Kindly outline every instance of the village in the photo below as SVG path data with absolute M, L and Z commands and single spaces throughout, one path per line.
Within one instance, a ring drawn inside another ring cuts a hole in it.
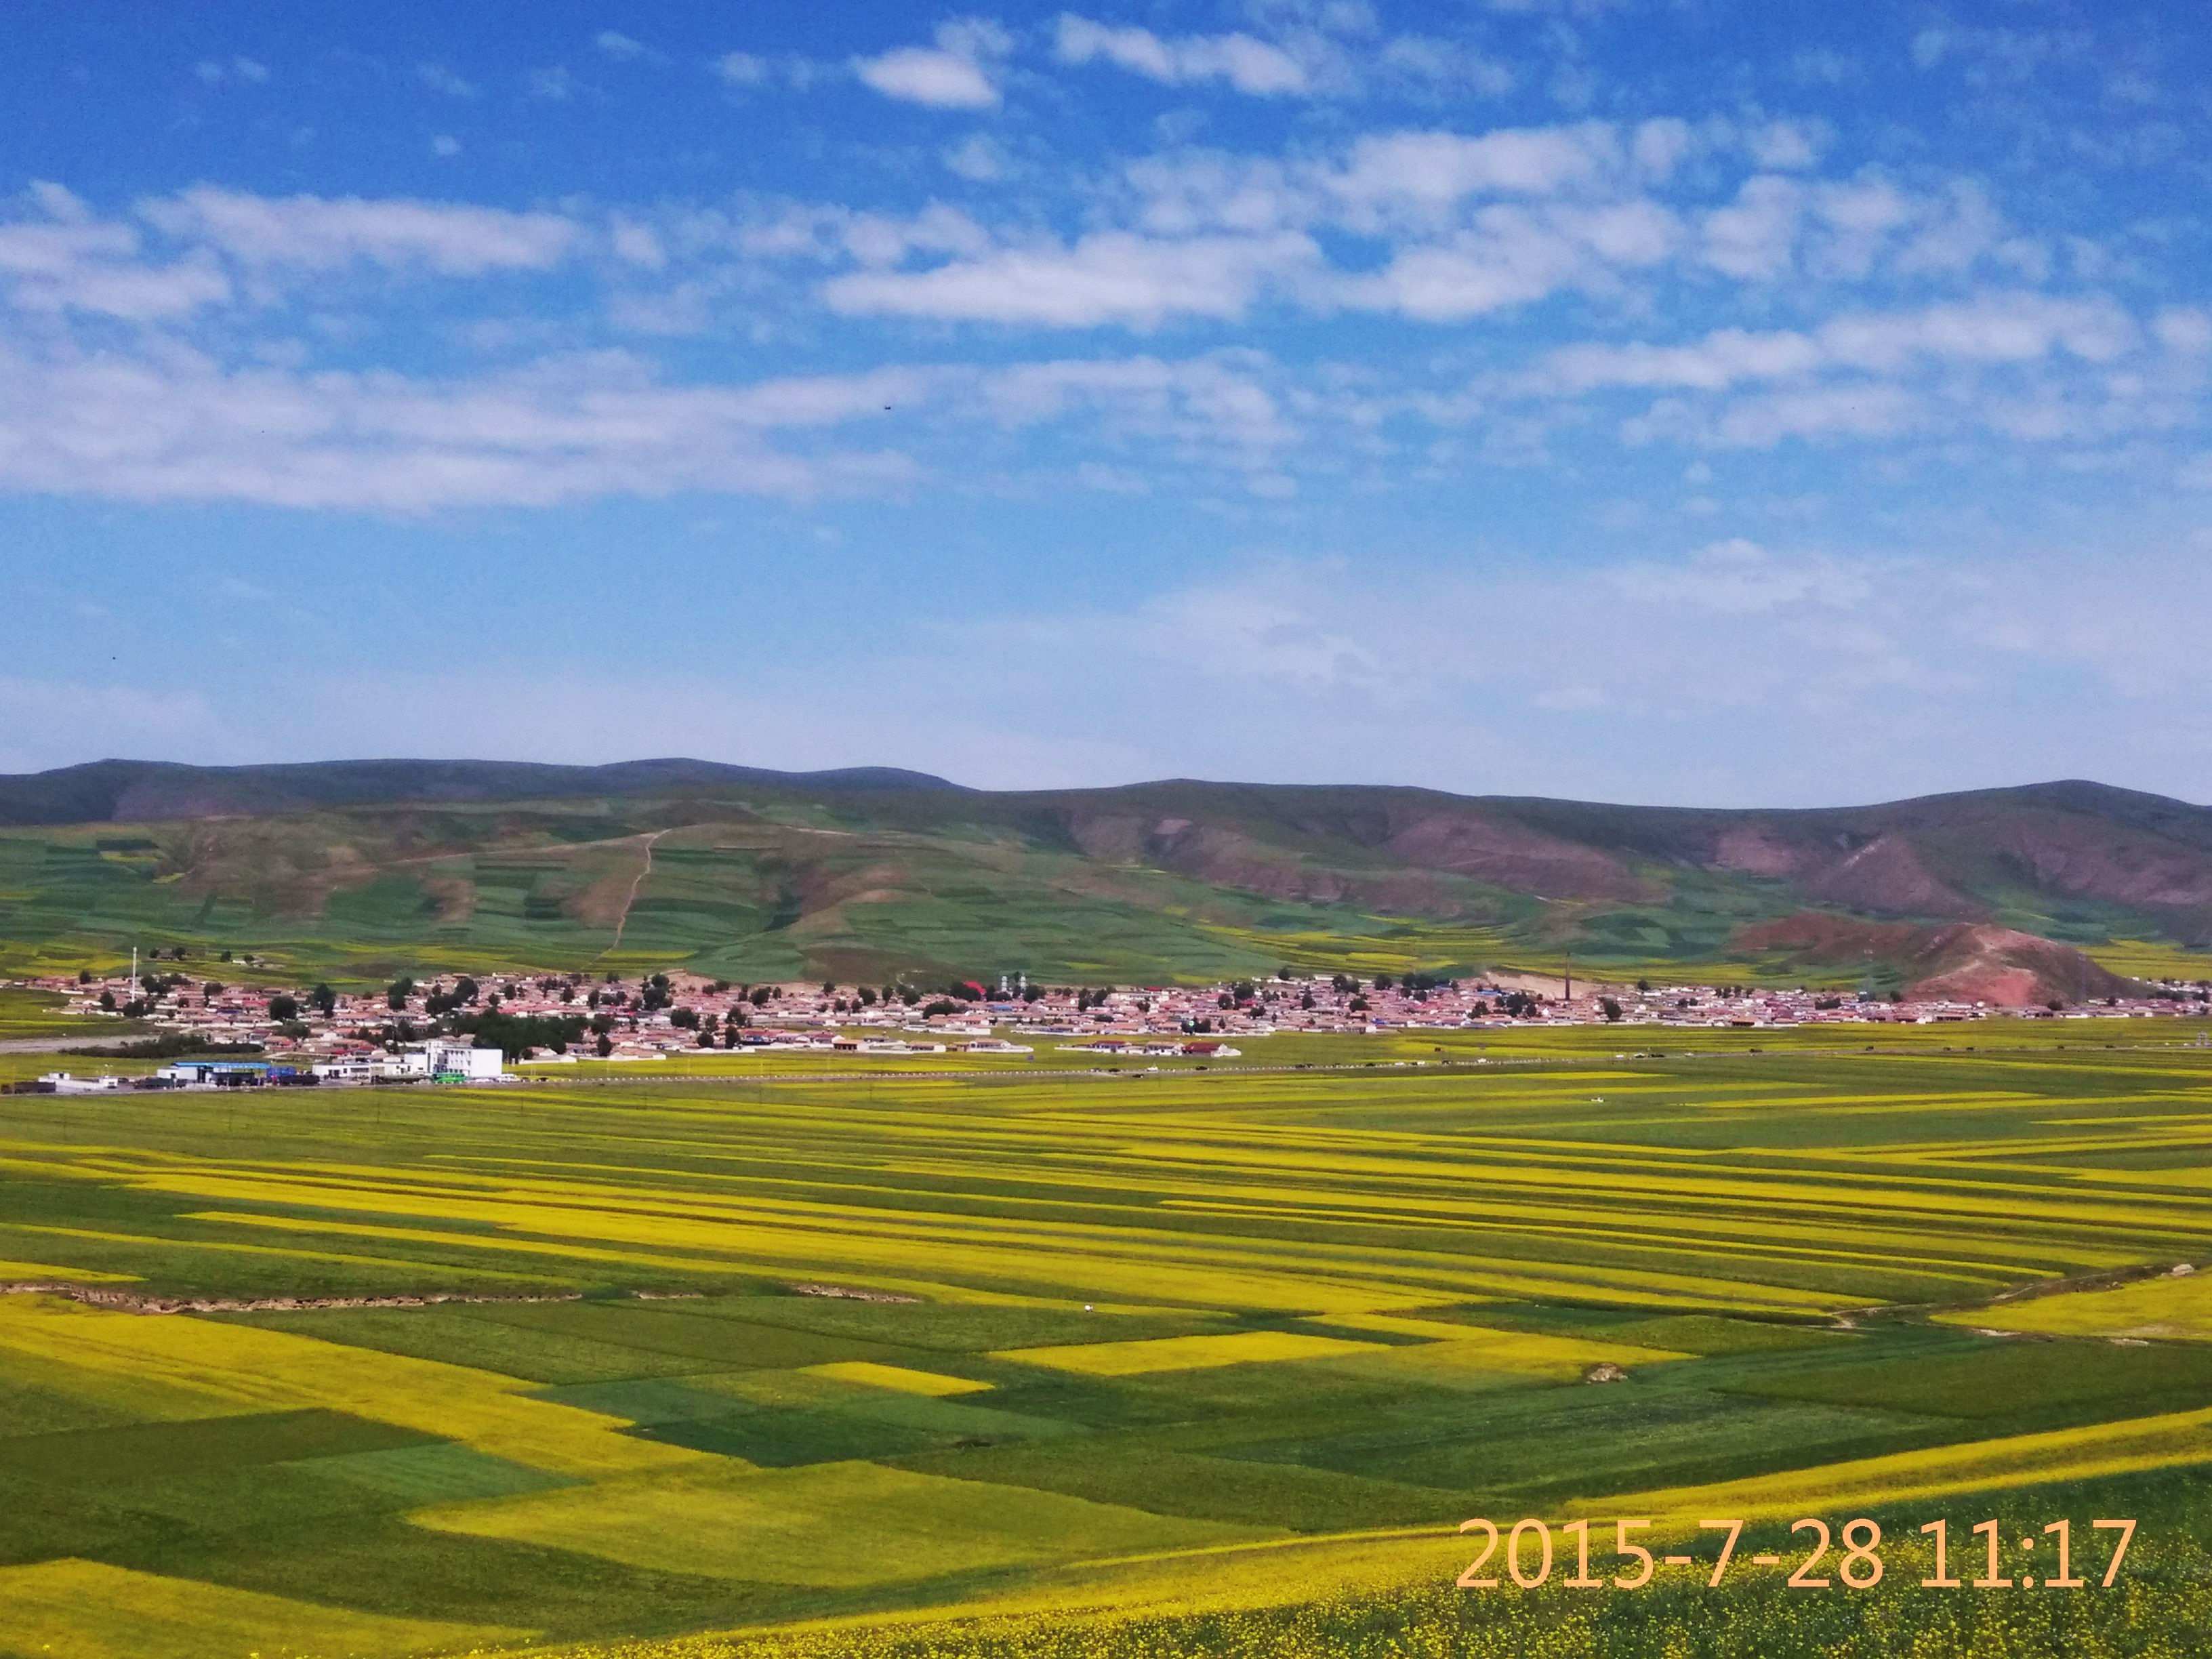
M 1021 1056 L 1045 1048 L 1088 1056 L 1217 1060 L 1240 1057 L 1237 1041 L 1286 1033 L 1357 1034 L 1583 1025 L 1697 1029 L 1951 1023 L 1997 1017 L 2109 1020 L 2207 1012 L 2207 987 L 2179 982 L 2154 986 L 2151 996 L 2019 1007 L 1814 989 L 1599 981 L 1504 971 L 1457 980 L 1431 974 L 1302 975 L 1286 968 L 1273 976 L 1203 986 L 1043 988 L 1018 974 L 940 985 L 743 984 L 688 974 L 484 974 L 397 978 L 379 992 L 222 982 L 172 956 L 118 975 L 31 979 L 20 985 L 62 995 L 88 1024 L 131 1022 L 131 1034 L 109 1046 L 89 1036 L 81 1053 L 167 1060 L 151 1079 L 51 1073 L 40 1084 L 68 1093 L 131 1086 L 193 1088 L 506 1082 L 580 1061 L 652 1062 L 714 1050 L 739 1057 L 805 1054 Z

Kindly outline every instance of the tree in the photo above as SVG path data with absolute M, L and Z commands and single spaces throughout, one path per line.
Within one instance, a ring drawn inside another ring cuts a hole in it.
M 748 1000 L 754 1007 L 764 1007 L 773 996 L 773 988 L 763 985 L 754 988 L 750 994 Z
M 117 1006 L 116 1000 L 112 990 L 103 988 L 99 998 L 99 1005 L 104 1012 L 113 1012 Z
M 611 1054 L 613 1046 L 611 1036 L 603 1032 L 598 1036 L 595 1045 L 595 1052 L 599 1058 L 605 1059 Z
M 394 1012 L 404 1012 L 415 990 L 415 983 L 410 977 L 403 977 L 392 983 L 387 991 L 387 1006 Z
M 295 999 L 289 994 L 279 994 L 270 997 L 267 1006 L 269 1018 L 281 1025 L 291 1023 L 298 1019 L 299 1006 Z
M 696 1029 L 700 1024 L 700 1016 L 696 1010 L 687 1007 L 678 1007 L 672 1010 L 669 1017 L 671 1024 L 680 1029 Z
M 1618 1023 L 1623 1017 L 1623 1011 L 1620 1003 L 1610 997 L 1600 998 L 1599 1006 L 1607 1023 Z
M 310 1000 L 326 1019 L 334 1014 L 337 1000 L 333 989 L 326 983 L 319 983 L 311 994 Z
M 581 1016 L 515 1016 L 489 1010 L 482 1013 L 459 1017 L 455 1023 L 458 1029 L 471 1035 L 481 1047 L 498 1047 L 510 1060 L 536 1048 L 544 1048 L 563 1054 L 568 1044 L 582 1039 L 586 1024 Z

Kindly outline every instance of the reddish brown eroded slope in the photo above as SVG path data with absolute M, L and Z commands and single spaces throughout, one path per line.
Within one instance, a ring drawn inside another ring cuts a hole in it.
M 1854 908 L 1882 914 L 1969 918 L 1986 914 L 1984 907 L 1936 877 L 1913 843 L 1901 836 L 1886 835 L 1841 859 L 1800 885 L 1808 896 Z
M 1907 962 L 1907 975 L 1920 974 L 1908 984 L 1908 994 L 1921 998 L 2021 1006 L 2056 1000 L 2070 1003 L 2138 993 L 2141 987 L 2109 972 L 2075 947 L 2012 929 L 1971 922 L 1938 928 Z
M 1741 929 L 1731 939 L 1732 947 L 1753 955 L 1783 951 L 1808 961 L 1848 968 L 1861 964 L 1896 963 L 1904 973 L 1907 994 L 1918 998 L 2022 1006 L 2057 1000 L 2072 1003 L 2136 993 L 2140 987 L 2110 973 L 2073 946 L 1990 923 L 1965 922 L 1934 927 L 1908 922 L 1875 922 L 1833 914 L 1807 912 Z

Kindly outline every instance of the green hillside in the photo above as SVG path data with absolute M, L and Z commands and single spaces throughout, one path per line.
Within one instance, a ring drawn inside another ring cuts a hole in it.
M 0 972 L 57 971 L 156 949 L 265 958 L 270 970 L 364 979 L 419 967 L 684 967 L 742 980 L 1024 972 L 1051 981 L 1208 980 L 1293 967 L 1370 972 L 1491 968 L 1796 980 L 1892 988 L 1915 973 L 1942 925 L 2008 928 L 2106 952 L 2123 973 L 2212 976 L 2212 811 L 2088 784 L 2062 784 L 1827 811 L 1705 811 L 1459 796 L 1410 789 L 1160 783 L 1092 792 L 981 793 L 890 769 L 791 775 L 672 761 L 604 769 L 392 762 L 227 770 L 163 767 L 142 778 L 119 762 L 0 785 Z

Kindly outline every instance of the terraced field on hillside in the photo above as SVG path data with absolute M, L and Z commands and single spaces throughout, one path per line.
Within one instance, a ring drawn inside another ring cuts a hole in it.
M 78 1289 L 0 1296 L 0 1654 L 398 1656 L 572 1644 L 633 1656 L 1905 1651 L 2159 1653 L 2207 1614 L 2212 1365 L 2197 1279 L 2165 1270 L 2212 1260 L 2212 1049 L 2057 1048 L 2050 1028 L 1979 1026 L 1975 1046 L 1814 1052 L 1814 1032 L 1663 1060 L 1582 1048 L 1488 1067 L 963 1078 L 886 1066 L 875 1076 L 741 1085 L 707 1079 L 478 1091 L 0 1097 L 0 1279 Z M 1699 1518 L 1744 1516 L 1746 1556 L 1802 1515 L 1881 1521 L 1890 1578 L 1876 1590 L 1804 1592 L 1746 1564 L 1717 1591 L 1677 1569 L 1655 1590 L 1457 1589 L 1467 1516 L 1549 1521 L 1629 1514 L 1711 1557 Z M 2120 1514 L 2141 1525 L 2113 1591 L 1924 1590 L 1924 1521 L 2002 1518 L 2007 1533 Z M 1321 1063 L 1395 1051 L 1356 1039 L 1297 1051 Z M 232 1305 L 148 1315 L 132 1299 L 180 1297 Z

